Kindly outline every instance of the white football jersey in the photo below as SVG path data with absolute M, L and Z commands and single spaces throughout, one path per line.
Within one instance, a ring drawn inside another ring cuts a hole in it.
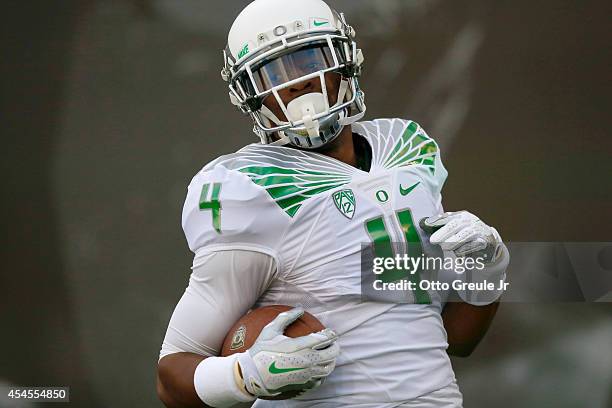
M 234 248 L 259 251 L 274 256 L 278 269 L 276 277 L 254 307 L 276 304 L 301 305 L 338 333 L 341 352 L 335 370 L 321 387 L 288 401 L 258 401 L 255 407 L 348 406 L 392 407 L 447 386 L 455 380 L 447 352 L 447 340 L 441 317 L 442 300 L 439 293 L 418 291 L 404 296 L 403 303 L 373 301 L 362 298 L 362 246 L 373 243 L 376 248 L 386 248 L 389 241 L 408 244 L 420 241 L 424 235 L 418 225 L 418 220 L 441 212 L 441 190 L 447 175 L 436 143 L 415 122 L 398 119 L 380 119 L 352 124 L 353 131 L 366 139 L 372 150 L 371 170 L 366 172 L 321 154 L 286 147 L 252 144 L 231 155 L 221 157 L 205 167 L 191 182 L 183 214 L 183 226 L 190 248 L 195 252 Z

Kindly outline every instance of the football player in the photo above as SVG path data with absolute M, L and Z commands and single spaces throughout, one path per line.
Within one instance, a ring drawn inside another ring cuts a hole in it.
M 227 407 L 243 404 L 259 407 L 462 407 L 462 400 L 448 355 L 468 355 L 485 333 L 496 310 L 501 291 L 451 293 L 420 289 L 403 292 L 401 301 L 382 301 L 362 296 L 363 244 L 370 244 L 376 255 L 392 257 L 402 251 L 435 249 L 454 259 L 487 253 L 485 268 L 467 273 L 472 281 L 503 281 L 509 256 L 497 231 L 469 212 L 443 212 L 441 190 L 447 174 L 437 145 L 415 121 L 401 119 L 361 120 L 366 108 L 358 80 L 364 58 L 356 42 L 356 32 L 339 13 L 320 0 L 254 0 L 239 14 L 230 30 L 222 75 L 228 83 L 231 102 L 251 118 L 259 141 L 209 163 L 190 182 L 181 221 L 190 248 L 195 254 L 189 285 L 174 311 L 162 346 L 158 368 L 158 394 L 167 407 Z M 219 356 L 223 340 L 231 326 L 251 308 L 281 303 L 298 307 L 280 315 L 261 332 L 253 347 L 246 352 L 224 358 Z M 289 339 L 282 334 L 285 327 L 298 318 L 306 308 L 329 329 L 303 337 Z M 267 400 L 288 390 L 300 395 L 288 400 Z M 447 302 L 448 296 L 458 296 L 461 301 Z

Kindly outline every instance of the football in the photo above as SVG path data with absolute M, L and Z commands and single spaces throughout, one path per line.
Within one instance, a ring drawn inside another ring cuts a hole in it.
M 279 314 L 293 308 L 292 306 L 282 305 L 273 305 L 252 310 L 237 321 L 227 334 L 222 347 L 221 356 L 227 356 L 245 351 L 251 347 L 259 335 L 262 329 L 275 318 Z M 289 337 L 295 338 L 317 332 L 326 329 L 318 319 L 308 312 L 305 312 L 300 318 L 286 328 L 284 334 Z
M 222 348 L 221 356 L 227 356 L 245 351 L 253 345 L 263 328 L 281 313 L 289 310 L 293 308 L 292 306 L 282 305 L 273 305 L 252 310 L 238 320 L 225 337 Z M 294 338 L 306 335 L 320 331 L 325 328 L 319 320 L 311 314 L 305 311 L 301 317 L 286 328 L 284 332 L 286 336 Z M 271 400 L 283 400 L 293 398 L 301 394 L 301 391 L 294 391 L 286 392 L 274 397 L 261 398 Z

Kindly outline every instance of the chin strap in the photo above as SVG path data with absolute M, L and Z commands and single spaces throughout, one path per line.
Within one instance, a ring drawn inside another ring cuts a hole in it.
M 362 119 L 365 115 L 365 109 L 355 115 L 349 116 L 351 109 L 350 107 L 347 107 L 343 113 L 345 113 L 344 117 L 341 116 L 338 122 L 343 127 L 351 124 Z M 338 99 L 338 103 L 341 103 L 346 95 L 349 91 L 349 81 L 343 79 L 340 85 L 340 89 Z M 353 98 L 352 92 L 347 99 Z M 356 88 L 353 92 L 359 92 Z M 354 103 L 358 103 L 357 101 Z
M 365 116 L 365 112 L 363 111 L 351 116 L 347 116 L 343 118 L 340 118 L 338 122 L 343 127 L 351 124 L 360 120 L 361 119 Z M 347 108 L 348 112 L 349 108 Z
M 349 87 L 349 82 L 345 79 L 341 79 L 336 103 L 334 107 L 338 106 L 343 103 Z
M 260 110 L 260 111 L 262 115 L 276 125 L 280 125 L 288 123 L 289 122 L 284 122 L 279 119 L 267 106 L 263 105 L 262 106 Z
M 266 144 L 273 146 L 285 146 L 291 143 L 290 139 L 283 133 L 281 137 L 277 140 Z M 278 132 L 281 133 L 283 132 Z

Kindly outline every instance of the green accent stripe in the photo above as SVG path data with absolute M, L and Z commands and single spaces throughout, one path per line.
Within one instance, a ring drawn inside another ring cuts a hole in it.
M 391 241 L 386 228 L 383 218 L 379 217 L 366 222 L 366 229 L 374 246 L 374 255 L 379 258 L 393 258 L 395 257 Z M 415 226 L 411 211 L 408 209 L 397 213 L 408 249 L 407 254 L 410 257 L 421 257 L 423 253 L 421 241 Z M 385 270 L 380 276 L 380 280 L 386 283 L 406 279 L 414 283 L 416 289 L 413 291 L 415 303 L 420 304 L 431 304 L 431 299 L 427 291 L 420 289 L 419 284 L 421 279 L 419 270 L 412 274 L 404 270 L 391 269 L 393 270 Z
M 274 166 L 249 166 L 237 170 L 248 176 L 256 184 L 264 188 L 274 201 L 291 217 L 295 216 L 305 200 L 327 191 L 337 188 L 350 182 L 350 176 L 339 174 L 333 174 L 308 170 L 303 170 L 283 168 Z
M 401 156 L 403 152 L 402 151 L 402 146 L 408 143 L 410 139 L 418 129 L 418 125 L 414 122 L 411 122 L 406 129 L 404 133 L 394 148 L 389 155 L 387 160 L 385 161 L 384 166 L 388 168 L 388 163 L 393 160 L 397 156 Z
M 301 205 L 298 205 L 292 208 L 288 208 L 285 210 L 287 214 L 291 217 L 294 217 L 297 212 L 301 207 Z
M 435 160 L 438 153 L 438 147 L 436 143 L 424 133 L 418 132 L 419 126 L 414 122 L 410 122 L 402 136 L 397 140 L 396 144 L 391 151 L 382 165 L 386 168 L 391 168 L 400 167 L 418 164 L 428 166 L 433 175 L 435 171 Z
M 401 225 L 407 245 L 407 255 L 412 258 L 418 258 L 422 257 L 423 253 L 422 243 L 414 222 L 410 208 L 397 213 L 398 219 Z M 419 284 L 421 278 L 418 269 L 414 274 L 410 274 L 409 280 L 415 283 L 416 289 L 414 292 L 416 304 L 430 304 L 431 300 L 427 291 L 420 289 Z
M 386 229 L 383 218 L 380 217 L 366 222 L 366 229 L 373 243 L 375 256 L 379 258 L 394 258 L 394 253 L 392 248 L 391 241 Z M 406 278 L 408 274 L 403 270 L 392 269 L 390 270 L 385 270 L 380 276 L 380 280 L 385 283 L 394 282 Z

